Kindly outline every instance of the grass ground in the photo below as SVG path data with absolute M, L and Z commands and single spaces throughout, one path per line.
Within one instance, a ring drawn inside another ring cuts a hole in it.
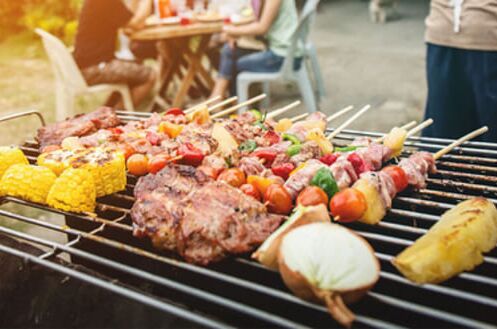
M 51 68 L 40 41 L 31 34 L 22 34 L 10 38 L 0 43 L 0 117 L 10 113 L 17 112 L 28 109 L 35 109 L 41 112 L 48 122 L 53 121 L 55 110 L 54 80 Z M 1 124 L 1 136 L 0 145 L 17 144 L 28 138 L 32 137 L 34 132 L 39 126 L 39 121 L 34 117 L 29 117 Z M 94 107 L 103 100 L 104 95 L 99 95 L 78 99 L 76 106 L 82 110 L 88 110 Z

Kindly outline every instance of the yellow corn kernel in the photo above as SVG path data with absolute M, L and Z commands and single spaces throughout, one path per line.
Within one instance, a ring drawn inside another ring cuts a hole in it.
M 104 150 L 100 148 L 96 148 L 83 155 L 73 158 L 71 162 L 71 166 L 77 168 L 84 168 L 92 174 L 95 184 L 97 197 L 100 197 L 114 193 L 125 189 L 126 185 L 126 172 L 125 159 L 123 153 L 108 150 Z
M 45 204 L 46 202 L 47 196 L 57 176 L 49 169 L 45 167 L 23 164 L 15 164 L 8 169 L 3 176 L 0 182 L 0 194 L 7 195 L 38 203 Z
M 16 164 L 27 164 L 29 163 L 23 152 L 19 148 L 15 147 L 3 146 L 0 149 L 0 180 L 3 175 L 11 165 Z
M 70 212 L 94 212 L 96 204 L 96 194 L 95 183 L 92 174 L 85 169 L 79 168 L 68 168 L 56 179 L 48 195 L 47 201 L 48 205 L 54 208 Z
M 50 169 L 58 176 L 66 169 L 70 166 L 70 162 L 73 157 L 78 153 L 83 153 L 83 150 L 76 152 L 78 151 L 59 149 L 61 150 L 57 150 L 50 152 L 41 154 L 37 159 L 37 164 L 40 166 L 46 167 Z

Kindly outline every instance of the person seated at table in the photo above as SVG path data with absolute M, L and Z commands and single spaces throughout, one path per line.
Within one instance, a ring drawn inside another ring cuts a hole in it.
M 224 46 L 221 52 L 221 58 L 219 68 L 219 75 L 215 82 L 211 97 L 224 97 L 229 87 L 233 93 L 236 80 L 235 75 L 239 72 L 245 71 L 256 72 L 275 72 L 279 71 L 290 47 L 291 42 L 291 38 L 297 27 L 298 23 L 298 17 L 295 0 L 273 0 L 264 2 L 259 20 L 250 24 L 238 26 L 227 25 L 222 28 L 228 41 Z M 254 52 L 250 50 L 240 49 L 235 46 L 237 38 L 243 36 L 264 36 L 268 44 L 268 49 L 263 51 Z M 301 63 L 301 58 L 297 58 L 294 64 L 295 69 L 298 69 Z M 302 49 L 297 49 L 297 54 L 302 53 Z
M 110 83 L 111 84 L 125 83 L 130 87 L 132 99 L 135 106 L 139 105 L 143 99 L 147 96 L 154 86 L 156 77 L 155 73 L 151 68 L 135 62 L 115 59 L 114 55 L 118 30 L 122 27 L 128 34 L 144 27 L 145 19 L 150 15 L 151 7 L 151 0 L 142 0 L 136 3 L 135 8 L 127 7 L 122 0 L 85 0 L 80 15 L 73 56 L 86 81 L 90 85 Z M 123 103 L 121 99 L 112 95 L 105 105 L 123 108 Z

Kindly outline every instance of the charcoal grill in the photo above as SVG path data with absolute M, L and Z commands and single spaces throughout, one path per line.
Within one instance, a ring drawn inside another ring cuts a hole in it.
M 246 256 L 232 258 L 208 267 L 202 267 L 186 263 L 174 255 L 154 250 L 148 241 L 132 237 L 132 228 L 129 213 L 133 200 L 132 193 L 136 178 L 129 176 L 126 190 L 98 200 L 96 216 L 76 215 L 59 211 L 11 197 L 0 198 L 0 216 L 46 229 L 67 234 L 68 242 L 62 243 L 1 226 L 0 233 L 31 244 L 47 247 L 45 253 L 37 255 L 5 245 L 0 244 L 0 251 L 48 269 L 83 281 L 158 310 L 166 315 L 181 318 L 195 326 L 215 327 L 333 327 L 339 325 L 329 316 L 325 307 L 300 300 L 288 291 L 277 273 L 263 267 Z M 380 224 L 373 226 L 358 223 L 346 224 L 371 242 L 381 263 L 381 277 L 377 285 L 359 302 L 350 307 L 357 314 L 356 327 L 396 328 L 403 327 L 495 327 L 497 320 L 497 249 L 486 255 L 483 263 L 471 272 L 464 273 L 442 284 L 419 286 L 411 283 L 399 274 L 390 262 L 393 257 L 427 231 L 443 212 L 465 199 L 482 195 L 497 205 L 497 144 L 481 142 L 467 142 L 438 161 L 439 172 L 429 178 L 427 188 L 417 191 L 406 191 L 396 198 L 390 211 Z M 5 209 L 3 205 L 11 203 L 65 215 L 67 225 L 58 225 Z M 413 137 L 408 140 L 402 158 L 419 149 L 435 152 L 453 141 L 446 139 Z M 336 144 L 344 144 L 359 136 L 378 137 L 379 133 L 346 130 L 336 137 Z M 71 262 L 96 271 L 105 276 L 95 276 L 56 260 L 63 255 L 70 255 Z M 28 141 L 21 147 L 31 162 L 35 162 L 39 146 L 33 141 Z M 132 112 L 117 112 L 123 121 L 145 119 L 149 114 Z

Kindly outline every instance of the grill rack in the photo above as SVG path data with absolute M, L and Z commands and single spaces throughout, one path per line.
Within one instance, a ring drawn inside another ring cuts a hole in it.
M 132 192 L 136 179 L 128 175 L 127 190 L 98 200 L 97 217 L 75 215 L 11 197 L 0 198 L 0 205 L 12 203 L 27 207 L 32 207 L 64 215 L 69 226 L 53 224 L 0 208 L 0 216 L 66 234 L 69 242 L 60 243 L 0 226 L 0 233 L 50 249 L 39 257 L 1 244 L 0 251 L 73 277 L 202 326 L 219 328 L 235 326 L 260 327 L 323 327 L 336 326 L 324 306 L 314 304 L 298 299 L 285 288 L 278 274 L 265 268 L 246 257 L 236 257 L 206 268 L 183 262 L 174 255 L 155 251 L 148 241 L 131 237 L 131 221 L 128 214 L 133 201 Z M 478 142 L 468 142 L 444 157 L 437 163 L 441 171 L 428 180 L 428 187 L 422 190 L 404 192 L 395 199 L 392 209 L 378 226 L 370 226 L 359 223 L 346 224 L 371 242 L 382 265 L 381 279 L 372 291 L 361 301 L 350 307 L 357 315 L 356 326 L 365 327 L 493 327 L 497 320 L 497 251 L 493 250 L 485 258 L 485 262 L 470 273 L 464 273 L 440 285 L 415 286 L 400 275 L 389 262 L 393 256 L 409 245 L 435 222 L 443 212 L 468 197 L 484 195 L 497 205 L 497 168 L 491 165 L 497 164 L 497 144 Z M 406 142 L 405 156 L 417 149 L 435 151 L 449 144 L 451 140 L 414 137 Z M 94 277 L 54 261 L 62 253 L 71 255 L 72 261 L 108 274 L 109 280 Z M 336 138 L 337 144 L 346 143 L 358 136 L 378 137 L 382 134 L 347 130 Z M 27 141 L 22 147 L 30 162 L 34 162 L 38 154 L 37 143 Z M 147 113 L 117 112 L 124 121 L 147 118 Z M 143 289 L 141 283 L 146 282 L 153 289 Z

